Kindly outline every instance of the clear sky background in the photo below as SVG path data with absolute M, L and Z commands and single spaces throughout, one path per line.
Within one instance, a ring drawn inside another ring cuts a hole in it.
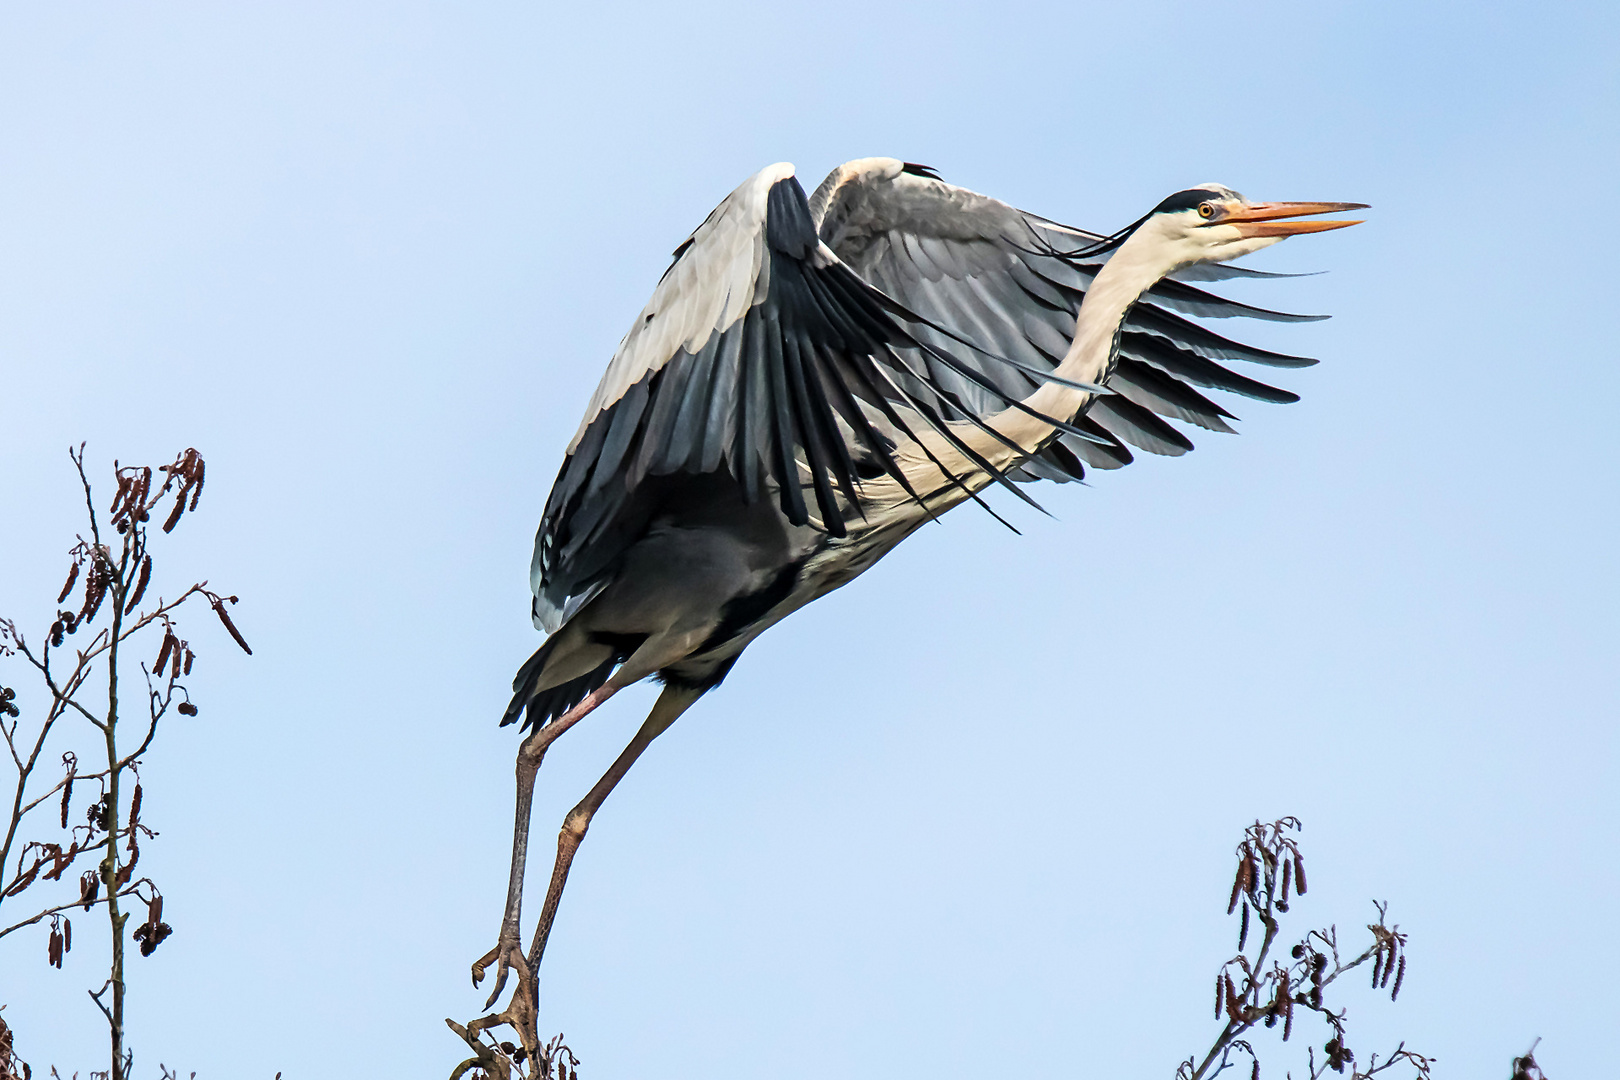
M 1241 437 L 1195 433 L 1198 451 L 1040 493 L 1056 521 L 1001 499 L 1021 538 L 967 507 L 756 643 L 728 681 L 654 746 L 599 815 L 575 868 L 544 970 L 542 1031 L 566 1031 L 588 1079 L 1164 1076 L 1213 1037 L 1208 986 L 1235 943 L 1224 909 L 1233 846 L 1247 821 L 1300 814 L 1313 887 L 1297 917 L 1362 935 L 1378 897 L 1412 938 L 1407 985 L 1395 1006 L 1357 987 L 1345 999 L 1369 1047 L 1405 1038 L 1453 1077 L 1498 1077 L 1536 1035 L 1556 1080 L 1613 1073 L 1620 957 L 1620 645 L 1613 256 L 1620 204 L 1620 15 L 1611 3 L 830 3 L 792 8 L 745 4 L 114 3 L 0 4 L 0 611 L 44 626 L 79 516 L 66 446 L 86 439 L 97 472 L 198 446 L 209 463 L 201 512 L 176 534 L 158 588 L 195 573 L 242 597 L 235 617 L 257 652 L 246 659 L 205 617 L 192 620 L 199 717 L 170 721 L 146 768 L 147 867 L 165 888 L 173 939 L 131 966 L 131 1035 L 144 1077 L 161 1061 L 205 1077 L 443 1076 L 460 1056 L 441 1019 L 478 1013 L 467 965 L 492 945 L 504 889 L 515 733 L 495 727 L 514 669 L 536 646 L 526 587 L 533 532 L 565 444 L 608 357 L 682 238 L 740 181 L 765 163 L 794 160 L 807 187 L 849 157 L 893 154 L 1048 217 L 1111 231 L 1184 186 L 1216 179 L 1254 197 L 1371 202 L 1369 225 L 1279 245 L 1249 265 L 1325 276 L 1230 287 L 1242 300 L 1337 316 L 1328 324 L 1221 327 L 1324 363 L 1281 379 L 1306 399 L 1289 408 L 1237 400 Z M 0 945 L 0 1001 L 35 1067 L 104 1068 L 102 1023 L 83 991 L 105 969 L 88 919 L 62 972 L 45 968 L 45 933 Z M 634 731 L 652 693 L 635 690 L 559 742 L 541 773 L 532 882 L 545 883 L 554 827 Z

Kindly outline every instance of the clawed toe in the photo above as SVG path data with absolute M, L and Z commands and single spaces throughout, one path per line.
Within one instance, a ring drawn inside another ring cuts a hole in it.
M 507 938 L 504 934 L 497 945 L 472 965 L 471 974 L 473 985 L 478 987 L 491 963 L 497 964 L 495 984 L 484 1008 L 491 1008 L 504 990 L 509 972 L 515 971 L 518 976 L 517 995 L 524 996 L 531 1002 L 535 997 L 532 979 L 528 964 L 516 937 Z

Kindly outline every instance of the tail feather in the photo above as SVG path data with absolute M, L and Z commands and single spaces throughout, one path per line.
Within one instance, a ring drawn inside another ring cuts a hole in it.
M 513 681 L 514 694 L 499 725 L 508 726 L 524 716 L 521 732 L 539 728 L 561 716 L 605 683 L 617 666 L 627 659 L 632 649 L 615 648 L 605 661 L 581 676 L 544 689 L 537 689 L 558 636 L 553 634 L 520 668 Z

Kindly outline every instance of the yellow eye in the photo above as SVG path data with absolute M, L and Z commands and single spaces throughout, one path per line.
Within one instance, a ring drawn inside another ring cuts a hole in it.
M 1215 217 L 1216 209 L 1212 203 L 1208 202 L 1204 202 L 1199 205 L 1198 212 L 1202 218 L 1209 219 Z

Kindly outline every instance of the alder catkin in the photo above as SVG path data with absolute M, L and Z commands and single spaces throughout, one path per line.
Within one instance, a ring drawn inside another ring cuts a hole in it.
M 213 603 L 213 607 L 222 623 L 233 639 L 248 655 L 252 655 L 252 651 L 230 619 L 225 609 L 223 601 L 216 599 Z M 236 598 L 231 596 L 230 600 L 234 602 Z
M 108 582 L 105 570 L 98 560 L 93 563 L 87 576 L 85 600 L 77 621 L 83 623 L 94 619 L 102 602 Z
M 1240 929 L 1239 948 L 1240 952 L 1244 950 L 1246 946 L 1246 940 L 1249 929 L 1249 906 L 1245 900 L 1242 906 Z
M 176 501 L 170 513 L 162 526 L 162 531 L 167 534 L 172 532 L 182 514 L 186 508 L 185 494 L 183 487 L 176 497 Z
M 70 568 L 70 572 L 62 589 L 57 600 L 58 604 L 64 602 L 72 590 L 76 582 L 80 568 L 80 564 L 76 559 Z
M 136 586 L 125 607 L 124 611 L 126 615 L 133 611 L 140 601 L 149 582 L 152 564 L 151 556 L 148 554 L 143 558 L 138 575 Z
M 1307 893 L 1307 885 L 1302 856 L 1296 851 L 1293 859 L 1296 890 L 1298 894 L 1303 895 Z
M 8 889 L 8 894 L 13 895 L 27 888 L 33 881 L 42 865 L 42 861 L 36 861 L 33 866 L 19 877 L 15 879 Z
M 1398 967 L 1390 1000 L 1394 1001 L 1397 997 L 1401 987 L 1406 967 L 1406 958 L 1403 954 L 1399 959 Z

